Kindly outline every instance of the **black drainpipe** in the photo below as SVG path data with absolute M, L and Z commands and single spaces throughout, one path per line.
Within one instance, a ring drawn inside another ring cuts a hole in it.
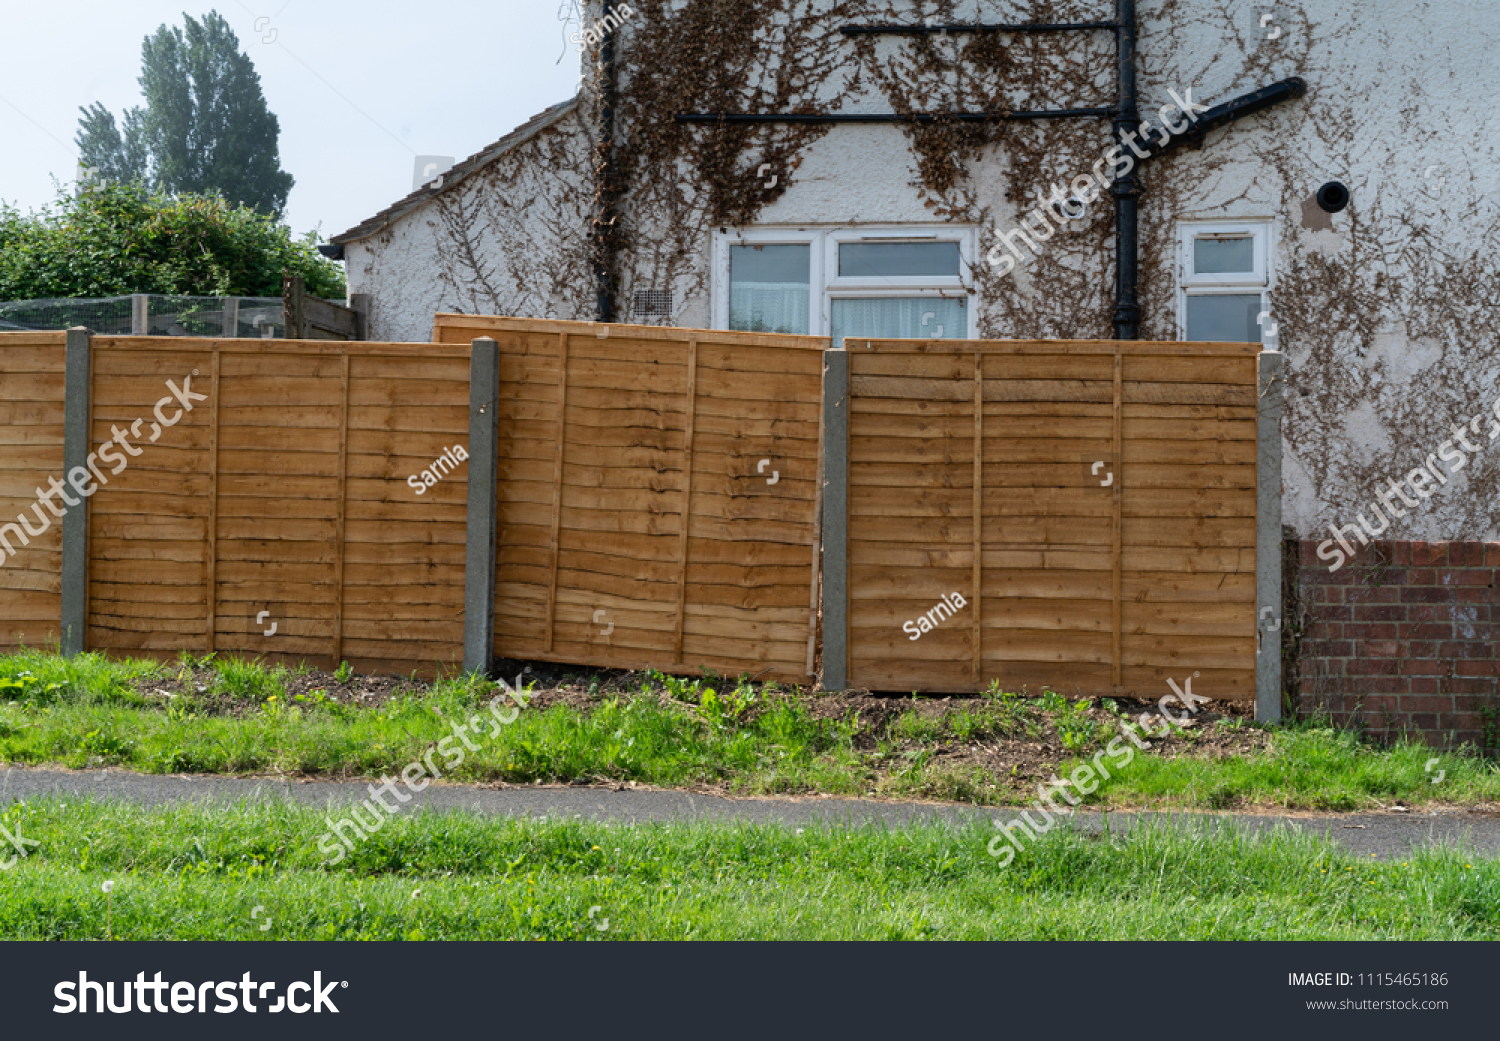
M 616 219 L 617 175 L 613 137 L 616 88 L 615 31 L 608 28 L 600 45 L 599 108 L 595 161 L 596 187 L 592 231 L 597 321 L 614 322 L 615 223 Z M 612 21 L 614 10 L 612 0 L 603 0 L 601 21 Z
M 1140 310 L 1137 298 L 1138 264 L 1138 198 L 1140 191 L 1136 178 L 1136 164 L 1132 164 L 1126 173 L 1112 182 L 1111 190 L 1115 201 L 1116 229 L 1116 296 L 1114 316 L 1115 338 L 1119 340 L 1139 339 Z M 1135 68 L 1136 16 L 1134 0 L 1116 0 L 1118 104 L 1114 125 L 1115 135 L 1122 150 L 1127 148 L 1125 134 L 1137 130 L 1140 123 L 1137 105 Z

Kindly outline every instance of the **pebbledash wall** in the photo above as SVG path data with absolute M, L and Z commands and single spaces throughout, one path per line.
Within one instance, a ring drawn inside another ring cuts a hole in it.
M 1384 732 L 1404 724 L 1438 741 L 1482 738 L 1477 701 L 1442 700 L 1495 698 L 1494 673 L 1478 673 L 1463 607 L 1500 607 L 1494 585 L 1428 582 L 1428 567 L 1378 563 L 1374 543 L 1334 573 L 1317 553 L 1334 525 L 1351 526 L 1392 478 L 1422 464 L 1468 418 L 1491 408 L 1500 384 L 1500 330 L 1492 287 L 1500 281 L 1500 132 L 1490 98 L 1499 80 L 1500 8 L 1446 0 L 1408 9 L 1380 0 L 1312 0 L 1296 6 L 1139 0 L 1138 67 L 1140 114 L 1154 123 L 1174 92 L 1210 106 L 1293 75 L 1307 81 L 1307 95 L 1220 130 L 1143 168 L 1140 227 L 1142 339 L 1179 339 L 1179 235 L 1196 222 L 1263 222 L 1268 242 L 1267 293 L 1287 364 L 1282 513 L 1301 565 L 1283 635 L 1300 680 L 1293 699 Z M 1005 275 L 981 259 L 1050 188 L 1089 170 L 1112 140 L 1107 118 L 922 127 L 884 125 L 707 127 L 674 122 L 675 112 L 929 112 L 1109 105 L 1114 89 L 1114 48 L 1110 33 L 882 38 L 841 35 L 844 24 L 1096 21 L 1113 15 L 1111 0 L 1060 0 L 1042 12 L 1020 0 L 912 4 L 881 0 L 641 0 L 616 33 L 617 305 L 627 322 L 708 328 L 721 320 L 715 238 L 755 230 L 961 227 L 973 236 L 972 268 L 965 276 L 974 337 L 1102 339 L 1111 335 L 1114 271 L 1112 206 L 1097 204 Z M 424 189 L 341 236 L 353 291 L 372 295 L 371 338 L 418 339 L 436 311 L 595 319 L 591 237 L 598 100 L 597 48 L 584 54 L 580 93 L 456 168 L 437 189 Z M 1378 533 L 1393 561 L 1422 555 L 1430 543 L 1478 545 L 1500 541 L 1500 444 L 1483 443 L 1468 465 Z M 1415 640 L 1436 674 L 1393 676 L 1389 640 Z M 1328 215 L 1313 200 L 1318 187 L 1335 179 L 1352 189 L 1348 209 Z M 1447 604 L 1452 617 L 1392 619 L 1376 608 Z M 670 292 L 669 313 L 633 314 L 638 289 Z M 1401 626 L 1452 626 L 1450 640 L 1405 635 Z M 1425 690 L 1449 675 L 1467 689 Z

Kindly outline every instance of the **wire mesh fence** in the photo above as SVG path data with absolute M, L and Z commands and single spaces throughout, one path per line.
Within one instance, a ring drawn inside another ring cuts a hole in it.
M 37 330 L 62 330 L 82 325 L 101 335 L 129 335 L 261 338 L 281 337 L 286 333 L 283 300 L 279 297 L 225 297 L 136 294 L 92 299 L 63 298 L 0 302 L 0 331 Z

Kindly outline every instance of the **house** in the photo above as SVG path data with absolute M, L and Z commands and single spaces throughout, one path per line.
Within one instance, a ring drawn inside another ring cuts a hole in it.
M 1480 417 L 1500 413 L 1500 319 L 1495 300 L 1500 251 L 1500 132 L 1490 99 L 1500 77 L 1500 9 L 1446 0 L 1407 9 L 1379 0 L 1309 0 L 1301 5 L 1115 0 L 757 0 L 605 0 L 585 8 L 589 40 L 581 91 L 371 219 L 339 236 L 352 291 L 369 295 L 372 339 L 427 339 L 434 311 L 877 337 L 1251 340 L 1277 345 L 1287 357 L 1282 514 L 1300 548 L 1304 619 L 1288 607 L 1287 627 L 1302 641 L 1303 691 L 1329 693 L 1358 672 L 1366 720 L 1474 731 L 1476 703 L 1454 699 L 1496 693 L 1493 610 L 1500 545 L 1500 446 Z M 1462 599 L 1459 582 L 1492 591 Z

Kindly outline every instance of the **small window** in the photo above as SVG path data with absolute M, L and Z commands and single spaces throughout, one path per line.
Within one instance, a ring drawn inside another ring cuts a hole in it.
M 729 328 L 733 330 L 806 335 L 810 329 L 811 277 L 811 246 L 807 244 L 732 245 L 729 250 L 730 273 Z
M 1201 342 L 1260 342 L 1261 338 L 1258 316 L 1262 308 L 1262 294 L 1197 294 L 1187 298 L 1187 340 Z
M 960 250 L 957 242 L 844 242 L 839 245 L 839 277 L 871 277 L 875 278 L 941 276 L 957 277 L 960 273 Z
M 1179 333 L 1183 340 L 1202 342 L 1263 342 L 1270 287 L 1270 226 L 1268 222 L 1247 222 L 1234 224 L 1183 224 L 1180 233 L 1179 294 Z
M 1254 251 L 1254 237 L 1249 235 L 1220 237 L 1194 236 L 1193 243 L 1194 275 L 1226 273 L 1253 274 L 1255 270 Z
M 846 336 L 858 339 L 970 338 L 974 316 L 968 298 L 973 290 L 971 273 L 978 232 L 970 227 L 928 226 L 721 229 L 716 232 L 713 289 L 715 327 L 743 331 L 831 336 L 838 347 Z

